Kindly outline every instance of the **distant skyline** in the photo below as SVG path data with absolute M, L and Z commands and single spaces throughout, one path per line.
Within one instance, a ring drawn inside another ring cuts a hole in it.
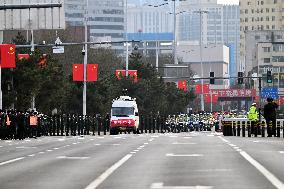
M 219 4 L 237 4 L 238 5 L 239 4 L 239 0 L 217 0 Z M 151 2 L 155 2 L 156 0 L 155 1 L 151 0 L 128 0 L 129 3 L 136 3 L 134 4 L 141 2 L 141 3 L 144 2 L 148 2 L 146 1 Z
M 239 0 L 218 0 L 218 3 L 221 4 L 239 4 Z

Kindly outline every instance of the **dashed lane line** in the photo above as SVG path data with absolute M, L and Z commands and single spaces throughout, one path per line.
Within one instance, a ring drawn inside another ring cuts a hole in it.
M 0 163 L 0 167 L 1 166 L 15 162 L 21 160 L 25 158 L 26 157 L 18 157 L 20 158 L 13 159 L 3 162 Z
M 177 154 L 169 153 L 165 155 L 168 157 L 201 157 L 205 155 L 201 154 Z
M 220 136 L 217 136 L 222 140 L 228 145 L 232 147 L 238 152 L 239 152 L 242 157 L 244 158 L 251 164 L 262 174 L 266 177 L 268 181 L 269 181 L 278 189 L 283 189 L 284 187 L 284 183 L 281 181 L 274 175 L 270 172 L 262 165 L 257 161 L 254 159 L 247 153 L 241 149 L 239 148 L 235 149 L 236 145 L 234 145 L 227 140 Z
M 134 155 L 131 154 L 127 154 L 127 155 L 123 157 L 123 158 L 113 165 L 103 173 L 96 179 L 85 188 L 86 189 L 95 189 L 102 183 L 116 170 L 126 162 Z

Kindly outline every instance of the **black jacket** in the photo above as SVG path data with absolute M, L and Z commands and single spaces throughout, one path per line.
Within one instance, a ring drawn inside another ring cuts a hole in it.
M 274 102 L 270 103 L 267 103 L 264 107 L 264 115 L 265 119 L 276 119 L 276 110 L 278 107 L 279 106 L 275 103 Z

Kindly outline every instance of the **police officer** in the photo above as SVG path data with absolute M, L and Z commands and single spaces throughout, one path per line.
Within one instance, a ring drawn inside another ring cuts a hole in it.
M 249 110 L 248 117 L 248 118 L 251 122 L 251 133 L 257 132 L 256 126 L 258 119 L 258 112 L 256 107 L 256 103 L 252 103 L 252 104 Z

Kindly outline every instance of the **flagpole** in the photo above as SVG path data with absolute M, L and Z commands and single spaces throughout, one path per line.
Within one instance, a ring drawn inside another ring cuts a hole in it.
M 3 107 L 2 102 L 2 84 L 1 86 L 2 80 L 2 73 L 1 64 L 0 66 L 0 109 L 2 110 Z M 0 31 L 0 44 L 4 43 L 3 42 L 3 31 Z
M 84 50 L 85 50 L 84 57 L 84 80 L 83 84 L 84 82 L 83 89 L 83 114 L 85 117 L 86 113 L 86 96 L 87 88 L 86 83 L 87 63 L 87 54 L 88 48 L 87 41 L 88 37 L 87 39 L 87 33 L 88 35 L 87 31 L 88 27 L 87 29 L 88 13 L 88 0 L 86 0 L 85 17 L 84 23 L 85 27 L 85 43 L 83 51 Z

